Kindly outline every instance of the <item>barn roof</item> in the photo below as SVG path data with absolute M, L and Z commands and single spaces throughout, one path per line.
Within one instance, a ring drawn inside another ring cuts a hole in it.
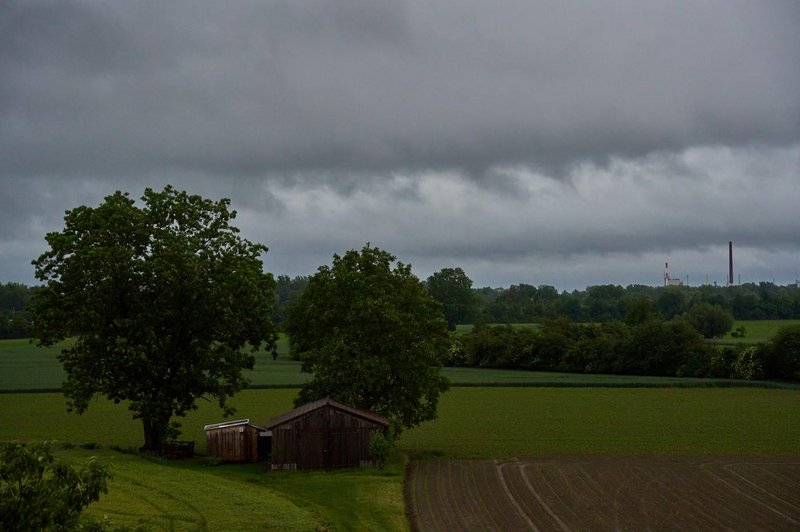
M 272 418 L 268 422 L 266 428 L 271 429 L 276 426 L 309 413 L 325 406 L 331 406 L 337 409 L 384 426 L 389 426 L 389 420 L 383 416 L 373 412 L 348 406 L 338 402 L 329 397 L 305 404 L 290 411 Z
M 245 419 L 241 420 L 231 421 L 213 424 L 205 425 L 204 428 L 205 431 L 216 429 L 220 429 L 225 428 L 242 425 L 249 425 L 254 427 L 258 429 L 264 430 L 264 428 L 256 425 L 252 424 L 249 419 Z

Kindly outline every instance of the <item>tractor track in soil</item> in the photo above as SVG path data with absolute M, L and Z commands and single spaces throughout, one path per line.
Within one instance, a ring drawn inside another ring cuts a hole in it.
M 405 490 L 409 520 L 414 531 L 487 530 L 579 531 L 586 530 L 716 530 L 761 531 L 800 530 L 800 455 L 778 456 L 595 456 L 524 458 L 509 460 L 448 460 L 414 461 L 409 464 Z

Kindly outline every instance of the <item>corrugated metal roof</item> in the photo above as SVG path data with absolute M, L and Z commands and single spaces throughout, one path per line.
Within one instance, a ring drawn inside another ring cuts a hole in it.
M 329 397 L 308 403 L 283 414 L 274 417 L 269 420 L 266 426 L 267 430 L 325 406 L 331 406 L 337 409 L 348 413 L 352 415 L 366 419 L 385 426 L 389 426 L 389 420 L 381 415 L 373 412 L 348 406 L 338 402 Z
M 242 419 L 244 420 L 239 420 L 206 425 L 204 427 L 205 431 L 213 429 L 218 429 L 236 426 L 243 425 L 250 425 L 256 428 L 262 430 L 266 430 L 262 427 L 258 426 L 251 423 L 249 419 Z

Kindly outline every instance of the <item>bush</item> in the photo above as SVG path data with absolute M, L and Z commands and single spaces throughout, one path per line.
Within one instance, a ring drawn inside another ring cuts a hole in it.
M 736 358 L 733 364 L 732 373 L 732 377 L 736 379 L 753 380 L 761 379 L 764 375 L 762 361 L 757 347 L 753 346 L 750 346 L 740 349 Z
M 699 332 L 707 339 L 724 336 L 733 327 L 733 317 L 719 306 L 706 303 L 700 303 L 693 305 L 687 314 L 687 321 Z
M 92 460 L 78 470 L 52 455 L 49 443 L 27 444 L 12 442 L 0 446 L 0 530 L 28 531 L 49 530 L 69 530 L 78 526 L 81 510 L 92 502 L 98 500 L 100 493 L 107 493 L 107 481 L 110 476 L 106 467 Z
M 771 340 L 762 346 L 760 352 L 763 362 L 764 376 L 771 379 L 800 380 L 800 325 L 791 325 L 780 329 Z

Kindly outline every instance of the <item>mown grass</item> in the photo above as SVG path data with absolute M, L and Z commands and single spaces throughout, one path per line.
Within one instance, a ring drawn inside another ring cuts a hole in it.
M 91 456 L 108 465 L 113 476 L 108 486 L 109 491 L 87 509 L 87 514 L 95 519 L 115 527 L 127 526 L 131 527 L 142 526 L 157 530 L 255 530 L 270 529 L 293 530 L 315 530 L 325 525 L 324 518 L 310 509 L 297 505 L 286 496 L 270 488 L 266 483 L 248 482 L 218 474 L 211 467 L 148 460 L 138 456 L 103 449 L 90 451 L 80 450 L 63 451 L 60 455 L 79 464 Z

